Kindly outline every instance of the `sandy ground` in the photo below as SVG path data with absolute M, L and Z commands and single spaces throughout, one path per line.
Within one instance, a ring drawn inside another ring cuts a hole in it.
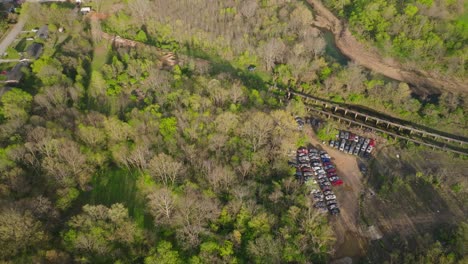
M 431 71 L 430 72 L 419 69 L 411 69 L 403 65 L 397 61 L 390 58 L 384 58 L 374 49 L 367 47 L 362 43 L 358 41 L 336 16 L 332 13 L 322 4 L 320 0 L 307 0 L 308 3 L 311 4 L 315 12 L 316 26 L 328 29 L 335 35 L 335 41 L 337 46 L 343 54 L 359 64 L 371 70 L 397 80 L 412 84 L 419 87 L 420 92 L 424 92 L 428 94 L 437 93 L 437 89 L 443 89 L 449 91 L 457 91 L 464 92 L 468 91 L 468 80 L 464 79 L 459 79 Z
M 359 196 L 363 190 L 362 179 L 362 175 L 359 170 L 356 156 L 346 154 L 319 141 L 311 129 L 307 128 L 306 131 L 312 144 L 328 152 L 336 166 L 338 171 L 338 175 L 344 180 L 344 185 L 333 188 L 340 206 L 341 214 L 337 216 L 330 216 L 330 220 L 336 235 L 337 240 L 334 251 L 335 251 L 334 258 L 349 257 L 355 258 L 364 255 L 367 242 L 364 234 L 359 227 Z

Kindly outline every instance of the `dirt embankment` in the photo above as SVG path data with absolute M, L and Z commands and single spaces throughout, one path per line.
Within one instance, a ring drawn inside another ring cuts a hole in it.
M 414 85 L 420 89 L 424 89 L 426 94 L 438 93 L 439 89 L 455 92 L 468 92 L 468 80 L 445 76 L 439 73 L 420 70 L 407 69 L 400 63 L 390 58 L 383 58 L 376 50 L 367 47 L 356 39 L 342 21 L 341 21 L 322 4 L 320 0 L 307 0 L 308 3 L 311 4 L 315 12 L 315 25 L 319 27 L 324 28 L 332 32 L 335 38 L 336 45 L 344 55 L 359 64 L 371 70 L 391 78 Z

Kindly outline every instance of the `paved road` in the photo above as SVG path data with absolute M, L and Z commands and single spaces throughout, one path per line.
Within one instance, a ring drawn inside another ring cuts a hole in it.
M 18 62 L 28 62 L 31 60 L 27 59 L 0 59 L 0 64 L 3 63 Z
M 16 39 L 17 35 L 21 33 L 26 22 L 26 19 L 22 16 L 21 15 L 19 20 L 8 33 L 1 41 L 0 44 L 0 55 L 2 55 L 13 42 Z

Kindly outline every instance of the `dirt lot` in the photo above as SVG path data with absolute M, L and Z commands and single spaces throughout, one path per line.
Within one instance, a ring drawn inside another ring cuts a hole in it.
M 337 216 L 329 216 L 336 235 L 335 258 L 348 257 L 356 258 L 365 254 L 365 250 L 367 243 L 367 239 L 364 233 L 359 226 L 359 196 L 363 190 L 362 179 L 362 175 L 358 167 L 357 159 L 354 155 L 347 154 L 323 144 L 317 138 L 311 129 L 307 128 L 306 132 L 309 136 L 311 143 L 328 152 L 336 166 L 338 171 L 338 175 L 344 180 L 344 185 L 333 188 L 339 203 L 341 214 Z
M 355 262 L 364 256 L 370 261 L 388 259 L 390 250 L 397 249 L 402 245 L 406 245 L 410 248 L 417 248 L 431 240 L 433 235 L 443 229 L 452 227 L 468 218 L 468 163 L 463 159 L 441 151 L 435 151 L 422 147 L 406 147 L 404 142 L 387 141 L 374 134 L 361 133 L 356 130 L 350 129 L 359 135 L 376 138 L 378 146 L 373 154 L 375 158 L 367 162 L 370 170 L 364 178 L 358 167 L 359 158 L 339 151 L 319 141 L 310 127 L 306 127 L 305 131 L 313 145 L 328 152 L 336 166 L 340 176 L 344 182 L 343 186 L 333 188 L 340 205 L 341 215 L 329 217 L 337 238 L 335 248 L 334 259 L 340 259 L 344 257 L 351 257 Z M 371 242 L 371 237 L 382 239 L 376 243 Z M 454 192 L 452 188 L 458 184 L 460 191 Z

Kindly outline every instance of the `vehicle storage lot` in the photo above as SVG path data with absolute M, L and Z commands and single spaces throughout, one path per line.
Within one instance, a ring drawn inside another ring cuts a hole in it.
M 334 148 L 330 148 L 328 144 L 322 144 L 317 138 L 311 128 L 306 128 L 305 132 L 312 144 L 328 152 L 336 166 L 340 176 L 344 182 L 342 186 L 335 188 L 335 191 L 340 208 L 340 213 L 339 217 L 330 217 L 337 239 L 335 250 L 340 253 L 334 257 L 338 258 L 346 256 L 355 257 L 364 254 L 364 247 L 367 240 L 365 237 L 364 232 L 359 226 L 359 196 L 363 189 L 362 180 L 362 175 L 358 167 L 356 156 L 347 154 Z

